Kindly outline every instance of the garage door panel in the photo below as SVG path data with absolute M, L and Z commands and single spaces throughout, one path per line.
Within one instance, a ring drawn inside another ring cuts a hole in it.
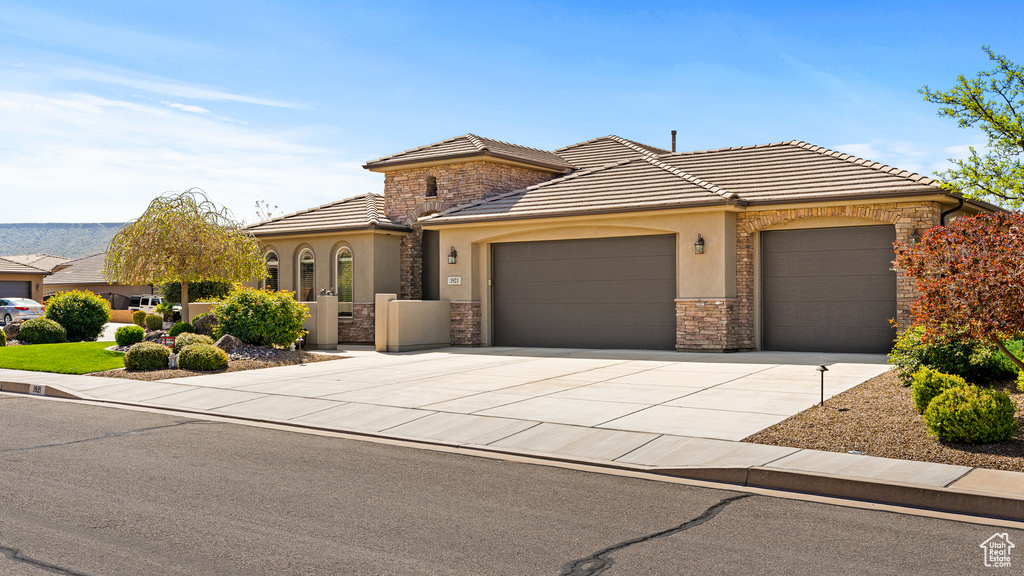
M 894 332 L 888 320 L 895 316 L 896 277 L 892 267 L 895 228 L 891 226 L 866 226 L 860 227 L 772 231 L 762 232 L 762 292 L 763 348 L 772 350 L 839 351 L 884 353 L 890 349 Z
M 604 348 L 642 348 L 673 349 L 675 344 L 675 236 L 646 236 L 580 240 L 493 244 L 492 251 L 494 342 L 498 345 Z
M 0 298 L 27 298 L 32 298 L 31 281 L 0 281 Z

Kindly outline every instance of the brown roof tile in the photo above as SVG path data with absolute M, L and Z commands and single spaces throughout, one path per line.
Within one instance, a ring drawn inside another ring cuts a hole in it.
M 427 219 L 432 223 L 453 223 L 462 221 L 542 217 L 581 213 L 628 211 L 727 203 L 748 205 L 789 201 L 827 200 L 886 195 L 944 193 L 936 181 L 917 174 L 798 141 L 682 153 L 667 152 L 613 136 L 608 136 L 561 149 L 557 152 L 576 164 L 591 167 L 561 178 L 452 209 Z
M 398 166 L 414 163 L 479 156 L 489 156 L 533 165 L 551 170 L 563 171 L 572 169 L 573 165 L 555 153 L 467 134 L 439 142 L 383 157 L 367 162 L 363 167 L 370 169 Z
M 109 283 L 102 273 L 106 252 L 104 252 L 67 262 L 68 266 L 43 279 L 46 286 L 61 284 L 104 284 Z
M 49 270 L 44 270 L 20 263 L 4 258 L 0 258 L 0 273 L 9 274 L 50 274 Z
M 257 236 L 262 236 L 345 230 L 377 229 L 408 230 L 403 224 L 384 218 L 384 197 L 374 194 L 368 194 L 335 202 L 254 224 L 245 229 Z
M 73 259 L 69 258 L 41 253 L 38 254 L 1 256 L 4 259 L 21 264 L 48 271 L 52 271 L 57 267 L 72 260 Z

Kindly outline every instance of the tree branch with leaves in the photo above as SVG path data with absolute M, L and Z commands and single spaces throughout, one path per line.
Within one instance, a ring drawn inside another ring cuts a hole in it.
M 260 243 L 234 219 L 229 210 L 213 203 L 201 189 L 193 188 L 181 193 L 167 193 L 153 200 L 143 215 L 122 227 L 109 244 L 103 271 L 108 281 L 126 284 L 154 284 L 172 282 L 181 282 L 182 318 L 188 322 L 188 283 L 201 281 L 242 282 L 265 278 L 266 272 Z

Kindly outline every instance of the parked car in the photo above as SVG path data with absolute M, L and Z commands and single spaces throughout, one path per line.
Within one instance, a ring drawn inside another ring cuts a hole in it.
M 44 306 L 34 300 L 21 298 L 4 298 L 0 300 L 0 318 L 2 318 L 4 325 L 8 324 L 15 320 L 25 320 L 43 316 L 44 312 Z
M 131 300 L 128 307 L 128 310 L 141 310 L 150 314 L 155 313 L 156 307 L 163 303 L 162 295 L 136 295 L 131 297 Z M 173 306 L 175 311 L 179 311 L 181 307 L 177 304 Z

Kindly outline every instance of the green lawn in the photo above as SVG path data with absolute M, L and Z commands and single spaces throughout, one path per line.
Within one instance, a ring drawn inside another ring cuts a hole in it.
M 20 346 L 0 347 L 0 368 L 68 374 L 83 374 L 124 367 L 123 354 L 103 349 L 114 344 L 113 342 L 79 342 L 73 343 L 25 345 Z

